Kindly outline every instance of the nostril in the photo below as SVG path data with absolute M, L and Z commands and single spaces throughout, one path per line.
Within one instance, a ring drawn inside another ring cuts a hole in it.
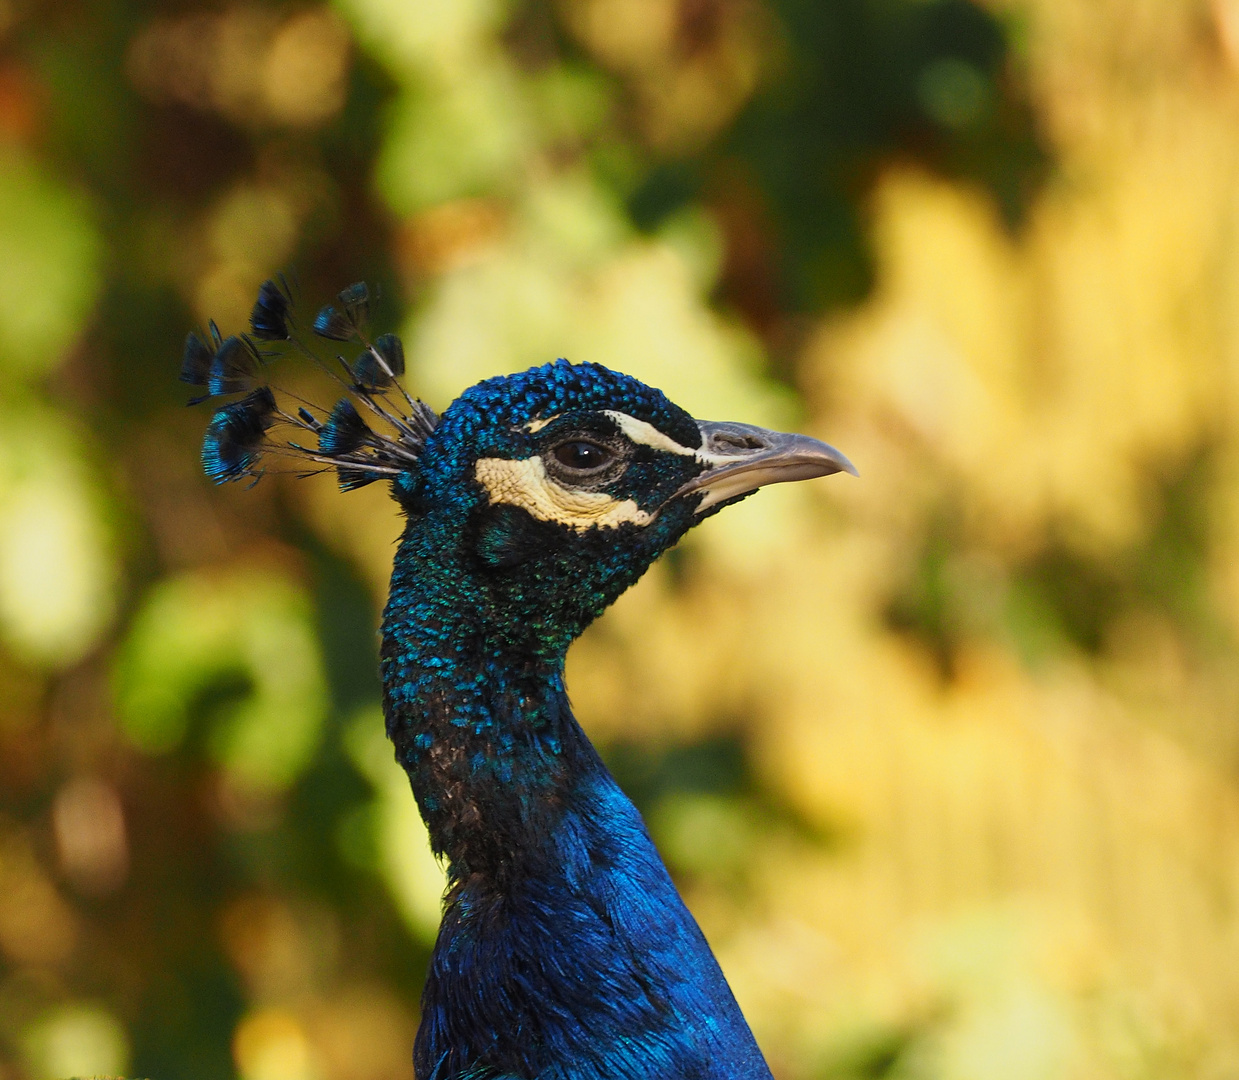
M 713 434 L 711 441 L 711 448 L 720 451 L 737 450 L 758 450 L 766 448 L 766 443 L 755 436 L 747 434 L 718 432 Z

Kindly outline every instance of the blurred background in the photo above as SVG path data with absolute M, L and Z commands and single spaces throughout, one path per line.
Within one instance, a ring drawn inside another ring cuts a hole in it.
M 567 680 L 581 719 L 643 811 L 780 1080 L 1234 1079 L 1239 1060 L 1239 0 L 336 0 L 335 4 L 116 0 L 0 0 L 0 1079 L 124 1073 L 161 1080 L 411 1080 L 410 1049 L 442 880 L 379 720 L 375 632 L 400 519 L 378 486 L 341 497 L 329 478 L 211 489 L 197 465 L 205 414 L 175 380 L 184 333 L 210 316 L 237 332 L 262 278 L 287 269 L 310 309 L 362 277 L 381 290 L 374 323 L 405 335 L 412 389 L 440 409 L 474 380 L 563 356 L 609 364 L 658 385 L 695 415 L 805 430 L 840 446 L 862 476 L 774 488 L 706 523 L 573 647 Z

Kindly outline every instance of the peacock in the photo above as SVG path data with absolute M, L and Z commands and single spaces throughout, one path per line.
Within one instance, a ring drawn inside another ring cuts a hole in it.
M 370 290 L 353 284 L 313 318 L 311 337 L 299 332 L 289 285 L 283 278 L 262 284 L 247 334 L 223 338 L 212 321 L 208 336 L 188 335 L 180 378 L 206 391 L 198 399 L 232 396 L 209 420 L 201 455 L 213 481 L 257 480 L 271 461 L 290 457 L 301 471 L 334 470 L 344 491 L 384 480 L 405 517 L 382 623 L 381 668 L 386 729 L 449 878 L 413 1051 L 417 1080 L 769 1080 L 771 1073 L 703 934 L 682 901 L 640 817 L 573 716 L 564 683 L 564 657 L 571 642 L 695 524 L 766 485 L 856 470 L 838 450 L 814 439 L 732 422 L 699 422 L 650 385 L 596 364 L 558 361 L 472 385 L 439 416 L 403 389 L 404 350 L 396 335 L 368 336 Z M 270 382 L 274 364 L 299 357 L 319 366 L 346 391 L 330 411 L 317 410 Z M 344 351 L 329 359 L 318 355 L 314 337 Z

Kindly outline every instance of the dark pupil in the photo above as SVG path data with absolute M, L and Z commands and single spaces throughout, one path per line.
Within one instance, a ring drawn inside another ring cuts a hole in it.
M 610 456 L 610 452 L 598 445 L 583 441 L 573 441 L 561 445 L 555 448 L 554 453 L 558 461 L 567 467 L 578 470 L 586 470 L 598 467 L 606 462 Z

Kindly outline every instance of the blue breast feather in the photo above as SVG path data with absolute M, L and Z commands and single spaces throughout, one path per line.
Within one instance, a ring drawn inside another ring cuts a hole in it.
M 455 1080 L 535 1076 L 543 1080 L 760 1080 L 769 1072 L 704 937 L 680 899 L 635 808 L 601 767 L 580 785 L 551 842 L 561 873 L 533 875 L 503 896 L 460 888 L 446 911 L 429 979 L 417 1057 L 426 1064 L 425 1080 Z M 511 1073 L 473 1067 L 478 1061 L 502 1062 Z

